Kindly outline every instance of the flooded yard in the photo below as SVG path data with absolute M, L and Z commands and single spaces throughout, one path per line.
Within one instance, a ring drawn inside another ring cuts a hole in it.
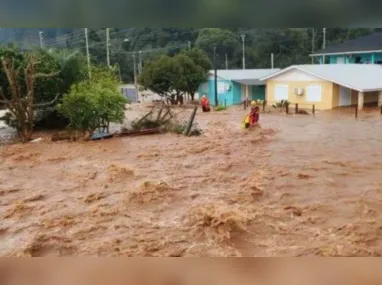
M 382 118 L 379 113 L 361 113 L 358 120 L 338 112 L 318 112 L 316 116 L 269 114 L 261 115 L 261 129 L 241 130 L 241 124 L 245 111 L 234 108 L 224 112 L 198 113 L 197 120 L 204 132 L 202 136 L 188 138 L 172 134 L 124 138 L 93 142 L 64 142 L 52 143 L 46 136 L 42 142 L 33 144 L 1 146 L 0 177 L 0 213 L 2 220 L 0 231 L 0 256 L 256 256 L 382 256 L 382 244 L 380 238 L 382 231 L 382 197 L 381 126 Z

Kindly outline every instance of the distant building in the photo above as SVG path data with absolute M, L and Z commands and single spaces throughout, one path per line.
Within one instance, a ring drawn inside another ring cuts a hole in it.
M 327 46 L 325 49 L 322 49 L 310 55 L 311 56 L 317 59 L 318 63 L 323 64 L 323 63 L 338 64 L 382 64 L 382 32 L 376 32 L 376 33 L 369 35 L 364 36 L 351 40 L 346 41 L 342 43 L 335 44 Z
M 162 100 L 162 97 L 155 93 L 149 90 L 137 91 L 134 84 L 123 84 L 119 86 L 121 92 L 131 103 L 142 102 L 151 102 L 155 101 Z
M 261 78 L 275 72 L 279 71 L 281 69 L 241 69 L 239 70 L 217 70 L 217 84 L 219 104 L 225 104 L 228 106 L 239 104 L 246 98 L 250 100 L 260 99 L 265 100 L 265 84 L 259 79 Z M 203 95 L 207 96 L 212 105 L 215 105 L 215 85 L 214 70 L 210 70 L 208 77 L 208 80 L 200 86 L 198 91 L 199 97 Z
M 318 64 L 314 65 L 297 65 L 291 66 L 280 71 L 261 78 L 266 84 L 266 98 L 269 105 L 282 100 L 287 100 L 292 103 L 297 103 L 302 107 L 312 108 L 313 103 L 318 110 L 322 110 L 345 106 L 357 106 L 361 108 L 366 105 L 382 106 L 382 66 L 372 64 L 368 65 L 356 64 Z

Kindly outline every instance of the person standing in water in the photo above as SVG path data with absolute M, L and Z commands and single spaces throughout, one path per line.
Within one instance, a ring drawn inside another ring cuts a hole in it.
M 201 104 L 201 105 L 203 112 L 209 112 L 210 110 L 210 104 L 208 98 L 204 95 L 203 95 L 200 102 Z
M 250 125 L 252 125 L 257 124 L 259 120 L 260 108 L 256 101 L 252 101 L 251 104 L 251 111 L 249 116 L 250 118 Z

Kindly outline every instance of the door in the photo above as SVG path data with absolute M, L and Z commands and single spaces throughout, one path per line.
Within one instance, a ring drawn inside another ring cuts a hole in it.
M 343 57 L 337 57 L 337 64 L 344 64 L 345 62 L 345 58 Z
M 276 101 L 287 100 L 288 100 L 288 85 L 276 85 L 275 87 L 274 94 L 274 98 Z
M 347 88 L 340 86 L 339 93 L 339 106 L 350 106 L 351 104 L 351 90 Z

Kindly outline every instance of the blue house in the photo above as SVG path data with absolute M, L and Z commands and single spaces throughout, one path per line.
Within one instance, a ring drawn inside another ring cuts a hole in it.
M 219 104 L 224 104 L 228 106 L 239 104 L 246 98 L 250 100 L 265 100 L 265 83 L 259 79 L 262 78 L 280 70 L 281 69 L 241 69 L 239 70 L 217 70 L 217 84 Z M 208 80 L 200 86 L 198 92 L 199 96 L 206 95 L 211 103 L 211 105 L 215 105 L 215 76 L 214 70 L 210 70 L 208 77 Z
M 326 48 L 318 51 L 310 56 L 315 57 L 320 64 L 326 63 L 333 64 L 382 64 L 382 32 L 375 32 L 375 33 L 337 44 L 330 45 Z

